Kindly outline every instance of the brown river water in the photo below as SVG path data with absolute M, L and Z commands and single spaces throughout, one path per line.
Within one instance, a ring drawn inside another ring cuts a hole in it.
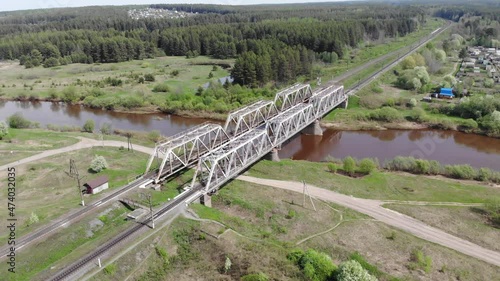
M 469 164 L 475 167 L 488 167 L 495 170 L 500 170 L 500 139 L 451 131 L 421 130 L 352 131 L 345 131 L 325 130 L 323 136 L 297 135 L 284 145 L 279 153 L 281 158 L 302 159 L 312 161 L 323 161 L 329 157 L 342 158 L 348 156 L 359 158 L 370 157 L 377 157 L 381 163 L 397 156 L 411 156 L 439 161 L 445 164 Z M 110 122 L 114 129 L 141 131 L 158 130 L 167 136 L 173 135 L 191 127 L 207 121 L 203 119 L 187 118 L 162 114 L 133 114 L 91 109 L 76 105 L 66 105 L 61 103 L 39 102 L 0 102 L 0 120 L 4 120 L 9 116 L 17 112 L 22 112 L 27 119 L 38 122 L 44 127 L 48 124 L 82 126 L 87 119 L 93 119 L 96 123 L 96 129 L 104 122 Z

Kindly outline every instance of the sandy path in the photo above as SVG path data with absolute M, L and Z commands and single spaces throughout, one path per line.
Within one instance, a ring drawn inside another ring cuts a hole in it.
M 0 171 L 6 170 L 9 167 L 13 167 L 28 163 L 42 159 L 48 157 L 59 154 L 81 149 L 96 147 L 101 146 L 116 147 L 120 147 L 122 146 L 127 147 L 127 143 L 119 141 L 102 141 L 81 137 L 77 137 L 81 141 L 75 144 L 61 148 L 52 150 L 48 150 L 32 156 L 7 164 L 0 166 Z M 153 152 L 153 148 L 146 147 L 134 144 L 132 148 L 136 151 L 139 151 L 143 153 L 150 154 Z

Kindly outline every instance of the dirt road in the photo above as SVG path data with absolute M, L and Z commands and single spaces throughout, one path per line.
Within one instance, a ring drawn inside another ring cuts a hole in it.
M 486 262 L 500 267 L 500 253 L 495 251 L 490 250 L 427 225 L 420 221 L 410 217 L 388 209 L 383 208 L 381 204 L 388 203 L 383 201 L 357 198 L 345 195 L 328 190 L 308 185 L 308 189 L 311 196 L 338 204 L 352 209 L 372 217 L 382 222 L 410 233 L 418 237 L 437 244 L 444 246 Z M 246 176 L 240 176 L 236 179 L 259 184 L 303 193 L 303 184 L 297 182 L 273 180 L 257 178 Z
M 90 139 L 82 137 L 76 137 L 81 140 L 76 144 L 57 149 L 52 150 L 48 150 L 32 156 L 23 159 L 15 162 L 0 166 L 0 171 L 6 170 L 9 167 L 13 167 L 18 166 L 22 164 L 29 163 L 35 161 L 51 156 L 76 150 L 101 146 L 116 147 L 127 146 L 127 143 L 119 141 L 102 141 Z M 150 148 L 134 144 L 133 149 L 147 154 L 151 154 L 153 152 L 153 148 Z

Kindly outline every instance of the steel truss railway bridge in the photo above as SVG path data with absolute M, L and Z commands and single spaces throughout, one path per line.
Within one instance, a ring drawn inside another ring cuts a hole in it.
M 347 106 L 347 97 L 343 86 L 330 85 L 314 91 L 306 84 L 296 84 L 277 93 L 273 101 L 259 101 L 230 113 L 224 125 L 204 123 L 172 137 L 167 141 L 157 144 L 148 162 L 145 175 L 110 196 L 110 200 L 135 187 L 143 187 L 161 183 L 182 170 L 195 166 L 196 170 L 190 187 L 156 211 L 152 217 L 143 220 L 74 263 L 61 270 L 52 277 L 50 281 L 74 280 L 74 274 L 84 269 L 109 250 L 136 234 L 154 220 L 158 219 L 182 204 L 188 204 L 199 199 L 206 205 L 210 205 L 210 195 L 217 191 L 222 185 L 268 154 L 277 156 L 277 151 L 283 143 L 302 131 L 309 134 L 323 134 L 318 121 L 326 114 L 338 106 Z M 152 169 L 155 158 L 161 162 L 158 169 Z M 74 215 L 81 215 L 82 211 Z
M 332 110 L 339 106 L 347 107 L 347 96 L 344 92 L 344 86 L 332 85 L 312 91 L 309 84 L 296 84 L 277 93 L 274 100 L 261 100 L 232 112 L 228 116 L 224 126 L 211 123 L 205 123 L 190 129 L 172 137 L 167 141 L 157 144 L 147 164 L 146 174 L 149 173 L 155 158 L 160 162 L 156 175 L 144 184 L 157 184 L 176 173 L 188 167 L 197 166 L 191 185 L 194 194 L 185 201 L 189 203 L 201 197 L 205 203 L 209 199 L 209 195 L 216 191 L 225 183 L 266 155 L 277 158 L 277 151 L 283 143 L 302 131 L 308 134 L 321 135 L 322 131 L 319 125 L 319 120 Z

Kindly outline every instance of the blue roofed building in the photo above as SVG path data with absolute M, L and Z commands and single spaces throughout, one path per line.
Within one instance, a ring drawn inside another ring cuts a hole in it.
M 452 88 L 441 88 L 439 95 L 440 98 L 448 98 L 450 99 L 455 97 L 455 96 L 452 91 Z

